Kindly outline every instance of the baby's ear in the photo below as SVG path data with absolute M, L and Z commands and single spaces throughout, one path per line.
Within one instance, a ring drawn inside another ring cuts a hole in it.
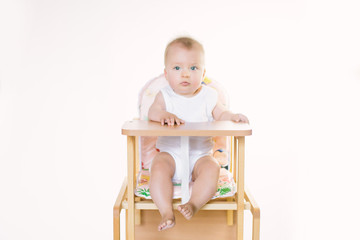
M 164 75 L 166 79 L 167 77 L 167 72 L 165 67 L 164 69 Z

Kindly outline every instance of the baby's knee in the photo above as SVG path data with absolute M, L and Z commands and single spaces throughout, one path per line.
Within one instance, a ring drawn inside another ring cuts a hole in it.
M 210 169 L 211 168 L 214 172 L 214 173 L 218 174 L 219 173 L 221 168 L 218 162 L 214 159 L 213 161 L 209 162 Z
M 218 176 L 220 171 L 220 166 L 216 160 L 214 158 L 210 157 L 207 156 L 199 160 L 195 166 L 194 170 L 196 175 L 201 175 L 199 174 L 204 173 L 210 175 Z
M 164 153 L 158 153 L 158 154 L 153 160 L 151 166 L 151 170 L 152 172 L 155 171 L 170 172 L 171 173 L 175 171 L 175 163 L 173 159 L 170 154 Z
M 207 157 L 206 160 L 206 168 L 211 169 L 215 171 L 220 171 L 220 166 L 216 159 L 215 159 L 212 157 Z

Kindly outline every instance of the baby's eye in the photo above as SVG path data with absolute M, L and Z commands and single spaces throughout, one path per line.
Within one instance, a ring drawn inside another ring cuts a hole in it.
M 197 68 L 196 66 L 193 66 L 189 69 L 194 70 L 198 69 Z
M 174 68 L 175 70 L 179 70 L 181 68 L 179 66 L 175 66 Z

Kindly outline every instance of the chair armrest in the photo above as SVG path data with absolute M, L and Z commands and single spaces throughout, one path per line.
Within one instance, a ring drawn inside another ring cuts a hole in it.
M 115 202 L 113 209 L 113 216 L 115 217 L 119 217 L 122 207 L 122 203 L 124 200 L 126 196 L 127 188 L 127 178 L 125 177 L 123 181 L 123 183 L 120 191 Z
M 250 209 L 252 213 L 254 218 L 259 218 L 260 216 L 260 210 L 259 206 L 252 195 L 251 194 L 248 188 L 246 186 L 245 189 L 245 197 L 244 195 L 245 200 L 249 202 L 250 204 Z

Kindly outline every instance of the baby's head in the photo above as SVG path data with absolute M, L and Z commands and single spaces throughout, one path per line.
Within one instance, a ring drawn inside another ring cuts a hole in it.
M 180 46 L 188 50 L 194 49 L 199 51 L 200 54 L 201 52 L 203 59 L 204 57 L 204 49 L 201 43 L 194 39 L 189 37 L 179 37 L 170 42 L 167 46 L 165 50 L 164 59 L 165 66 L 166 66 L 169 50 L 174 46 Z M 204 59 L 203 60 L 204 62 Z
M 201 87 L 201 83 L 205 77 L 204 54 L 204 50 L 201 44 L 197 41 L 191 38 L 187 37 L 180 37 L 170 42 L 167 46 L 165 52 L 164 60 L 165 64 L 165 71 L 164 69 L 165 76 L 173 90 L 178 94 L 185 96 L 190 97 L 196 94 Z

